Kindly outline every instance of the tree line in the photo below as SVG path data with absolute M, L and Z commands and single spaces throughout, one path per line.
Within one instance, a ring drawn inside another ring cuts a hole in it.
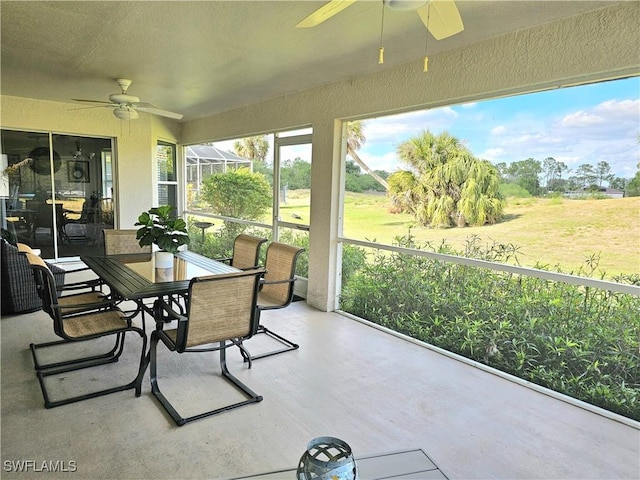
M 610 164 L 602 160 L 595 165 L 584 163 L 572 171 L 566 164 L 551 157 L 547 157 L 542 161 L 532 158 L 507 164 L 503 162 L 497 163 L 496 167 L 499 171 L 503 182 L 517 184 L 528 191 L 532 196 L 538 196 L 553 192 L 586 191 L 597 192 L 607 186 L 624 192 L 628 196 L 640 196 L 640 170 L 632 180 L 619 177 L 613 174 Z

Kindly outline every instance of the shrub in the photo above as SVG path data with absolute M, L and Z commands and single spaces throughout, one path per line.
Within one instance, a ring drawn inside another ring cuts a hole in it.
M 376 250 L 369 261 L 343 285 L 341 309 L 384 326 L 554 390 L 640 421 L 640 353 L 638 345 L 640 332 L 640 298 L 589 287 L 581 287 L 514 274 L 494 271 L 411 255 Z M 507 259 L 517 255 L 517 246 L 499 244 L 481 246 L 476 236 L 469 239 L 464 252 L 455 252 L 448 244 L 416 246 L 410 236 L 397 238 L 395 243 L 402 247 L 422 249 L 504 263 Z M 587 271 L 581 270 L 577 274 L 588 276 L 595 271 L 598 259 L 590 259 Z M 634 277 L 622 280 L 639 281 Z
M 240 169 L 221 173 L 216 173 L 204 179 L 202 183 L 201 198 L 212 207 L 212 212 L 221 215 L 248 220 L 260 220 L 271 205 L 271 188 L 262 174 L 254 173 L 246 169 Z

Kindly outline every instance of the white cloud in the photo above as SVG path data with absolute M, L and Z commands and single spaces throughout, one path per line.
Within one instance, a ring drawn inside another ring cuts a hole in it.
M 608 100 L 587 108 L 583 108 L 553 117 L 554 105 L 549 106 L 551 115 L 546 119 L 544 115 L 532 116 L 523 111 L 493 128 L 485 152 L 482 156 L 495 162 L 502 161 L 508 162 L 534 158 L 541 161 L 548 156 L 565 162 L 571 169 L 585 163 L 594 165 L 600 161 L 607 161 L 616 175 L 627 177 L 633 176 L 640 156 L 637 140 L 640 129 L 640 100 Z M 503 127 L 508 124 L 508 131 Z
M 459 115 L 453 108 L 448 107 L 418 111 L 398 115 L 376 118 L 365 121 L 363 129 L 368 143 L 392 143 L 396 145 L 425 130 L 440 131 L 450 128 L 455 122 Z
M 603 123 L 604 119 L 601 117 L 592 113 L 587 112 L 583 111 L 579 111 L 571 114 L 567 115 L 560 121 L 560 125 L 566 127 L 578 127 L 589 126 Z
M 359 152 L 359 156 L 363 162 L 373 170 L 383 170 L 390 173 L 399 169 L 402 167 L 394 150 L 380 155 Z
M 630 130 L 638 133 L 640 117 L 640 100 L 609 100 L 601 103 L 589 109 L 585 109 L 570 113 L 566 115 L 556 123 L 558 128 L 575 129 L 580 129 L 583 131 L 588 131 L 593 135 L 602 135 L 609 136 L 614 131 L 617 135 Z
M 500 158 L 504 153 L 504 149 L 500 148 L 489 148 L 477 156 L 482 159 L 493 161 Z

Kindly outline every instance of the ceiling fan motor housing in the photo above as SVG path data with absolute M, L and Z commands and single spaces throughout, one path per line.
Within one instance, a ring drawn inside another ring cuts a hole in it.
M 124 93 L 120 94 L 113 94 L 108 97 L 112 103 L 116 103 L 121 105 L 126 104 L 138 103 L 140 100 L 138 97 Z

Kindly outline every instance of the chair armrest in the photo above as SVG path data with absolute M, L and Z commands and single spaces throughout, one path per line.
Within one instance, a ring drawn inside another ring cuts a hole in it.
M 154 317 L 157 323 L 160 322 L 170 322 L 174 320 L 183 321 L 187 321 L 187 317 L 177 312 L 163 299 L 159 299 L 154 302 Z
M 104 282 L 100 279 L 91 279 L 93 280 L 82 281 L 78 282 L 66 283 L 62 286 L 61 291 L 70 291 L 83 289 L 88 288 L 94 289 L 104 284 Z
M 216 261 L 224 263 L 230 263 L 232 259 L 232 257 L 222 257 L 224 258 L 219 258 L 213 259 Z
M 295 277 L 293 278 L 281 280 L 277 280 L 267 281 L 263 279 L 260 280 L 260 286 L 264 285 L 281 284 L 290 283 L 294 282 L 296 279 Z

